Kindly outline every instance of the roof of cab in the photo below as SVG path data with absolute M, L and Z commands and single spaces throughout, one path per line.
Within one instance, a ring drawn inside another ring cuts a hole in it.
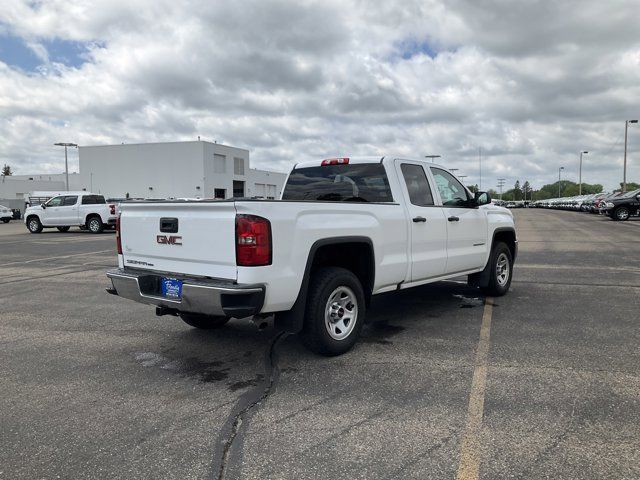
M 327 160 L 348 158 L 350 164 L 360 164 L 381 163 L 385 160 L 390 160 L 399 159 L 414 162 L 418 162 L 427 163 L 431 166 L 446 168 L 440 165 L 428 162 L 424 159 L 417 159 L 407 158 L 400 156 L 387 155 L 383 156 L 367 156 L 345 157 L 330 157 L 321 159 L 302 162 L 298 163 L 293 167 L 297 169 L 302 168 L 307 168 L 321 166 L 323 161 Z

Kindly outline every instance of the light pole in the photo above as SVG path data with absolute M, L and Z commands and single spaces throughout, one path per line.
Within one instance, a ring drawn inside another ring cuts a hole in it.
M 55 143 L 54 146 L 64 146 L 65 150 L 65 164 L 66 186 L 66 191 L 69 191 L 69 187 L 68 166 L 67 147 L 78 147 L 78 145 L 74 143 L 64 143 L 60 142 L 62 143 Z
M 627 140 L 628 124 L 631 123 L 638 123 L 638 122 L 637 118 L 636 120 L 626 120 L 625 123 L 625 139 L 624 156 L 623 179 L 622 192 L 625 193 L 626 191 L 626 181 L 627 159 Z
M 564 167 L 559 167 L 558 174 L 558 198 L 560 198 L 561 190 L 561 171 L 564 170 Z
M 434 159 L 437 158 L 441 158 L 441 155 L 425 155 L 425 158 L 430 158 L 432 162 L 433 163 L 434 163 Z
M 581 190 L 582 192 L 582 162 L 583 154 L 587 154 L 590 152 L 586 151 L 581 151 L 580 154 L 580 159 L 579 178 L 579 195 L 582 195 Z

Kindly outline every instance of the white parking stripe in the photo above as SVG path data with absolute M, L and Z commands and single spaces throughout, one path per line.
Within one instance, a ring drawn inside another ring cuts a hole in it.
M 35 262 L 51 260 L 60 259 L 72 258 L 73 257 L 89 255 L 110 252 L 116 254 L 113 248 L 104 250 L 88 252 L 58 256 L 42 258 L 34 259 L 23 261 L 11 262 L 0 265 L 4 267 L 4 266 L 24 264 L 35 263 Z

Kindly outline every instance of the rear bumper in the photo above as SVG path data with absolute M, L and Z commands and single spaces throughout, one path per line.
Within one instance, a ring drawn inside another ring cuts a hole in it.
M 264 285 L 241 285 L 218 280 L 182 277 L 174 274 L 163 275 L 146 271 L 127 269 L 114 269 L 106 273 L 112 282 L 113 288 L 110 293 L 141 303 L 162 307 L 166 311 L 174 313 L 184 312 L 218 316 L 242 318 L 259 313 L 263 307 L 265 291 Z M 172 299 L 161 296 L 159 285 L 163 276 L 183 280 L 182 295 L 181 299 Z

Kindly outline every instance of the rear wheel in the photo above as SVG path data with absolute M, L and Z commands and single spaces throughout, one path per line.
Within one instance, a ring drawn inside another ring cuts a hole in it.
M 10 219 L 11 218 L 3 218 L 2 221 L 4 223 L 9 223 Z
M 102 233 L 104 226 L 101 219 L 97 216 L 92 216 L 94 217 L 90 217 L 87 221 L 87 228 L 90 232 L 95 234 Z
M 628 219 L 630 215 L 629 209 L 626 207 L 619 207 L 614 211 L 613 216 L 614 220 L 624 221 L 628 220 Z
M 27 227 L 30 232 L 30 233 L 34 234 L 41 233 L 43 228 L 43 227 L 38 217 L 32 217 L 28 219 L 27 223 Z
M 229 321 L 229 317 L 224 317 L 210 316 L 201 314 L 187 313 L 180 313 L 179 315 L 184 322 L 193 327 L 201 329 L 215 329 L 219 328 L 223 326 Z
M 480 288 L 487 296 L 501 296 L 507 293 L 510 287 L 512 278 L 513 262 L 513 258 L 509 248 L 504 242 L 498 242 L 493 249 L 489 261 L 489 268 L 490 276 L 488 286 Z
M 61 227 L 57 227 L 57 229 L 61 232 L 65 232 L 69 231 L 70 227 L 68 226 L 65 226 Z
M 302 336 L 303 342 L 307 348 L 322 355 L 333 356 L 347 352 L 356 342 L 364 322 L 366 311 L 364 292 L 360 281 L 351 271 L 337 267 L 329 267 L 318 270 L 311 279 Z

